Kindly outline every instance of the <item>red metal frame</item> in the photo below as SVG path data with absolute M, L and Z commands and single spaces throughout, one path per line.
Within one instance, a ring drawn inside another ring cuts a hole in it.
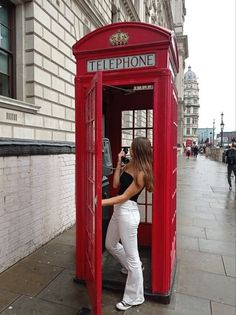
M 102 73 L 96 73 L 90 85 L 84 85 L 80 82 L 76 81 L 80 85 L 76 94 L 76 103 L 84 102 L 85 106 L 80 111 L 76 111 L 77 127 L 77 133 L 76 176 L 76 191 L 77 213 L 76 247 L 77 247 L 76 258 L 76 277 L 81 280 L 85 280 L 91 304 L 95 315 L 101 315 L 101 301 L 102 279 L 101 275 L 102 263 L 102 214 L 101 207 L 102 185 L 101 179 L 102 177 Z
M 102 73 L 97 73 L 93 78 L 90 89 L 86 95 L 85 104 L 86 151 L 86 159 L 84 162 L 86 170 L 85 180 L 86 184 L 85 219 L 85 234 L 86 238 L 85 257 L 85 278 L 89 296 L 95 314 L 100 315 L 101 313 L 101 298 L 102 280 L 101 273 L 102 263 L 101 259 L 102 255 L 102 214 L 101 207 L 102 185 L 102 102 Z
M 91 187 L 97 187 L 98 204 L 95 212 L 90 211 L 91 217 L 95 216 L 95 237 L 93 242 L 87 243 L 85 224 L 88 214 L 82 209 L 87 209 L 86 192 L 92 190 L 86 183 L 88 175 L 81 165 L 87 164 L 89 160 L 84 149 L 86 145 L 85 133 L 86 127 L 86 118 L 85 113 L 89 103 L 85 103 L 85 93 L 88 89 L 94 73 L 87 73 L 86 62 L 90 60 L 109 58 L 116 56 L 129 56 L 148 53 L 156 53 L 156 66 L 137 69 L 127 69 L 103 72 L 103 78 L 98 74 L 96 96 L 98 103 L 92 102 L 97 109 L 96 126 L 100 126 L 102 119 L 101 113 L 102 87 L 110 86 L 151 85 L 155 86 L 151 96 L 143 97 L 144 103 L 132 96 L 126 98 L 127 104 L 119 102 L 119 97 L 115 99 L 114 103 L 107 106 L 105 121 L 112 145 L 114 162 L 120 149 L 121 139 L 119 132 L 122 123 L 117 121 L 123 108 L 137 109 L 135 108 L 153 109 L 153 145 L 155 188 L 153 196 L 152 224 L 146 225 L 139 232 L 142 243 L 151 246 L 152 254 L 152 268 L 151 272 L 152 284 L 152 293 L 166 296 L 170 294 L 176 259 L 176 169 L 177 165 L 176 158 L 177 150 L 176 145 L 177 139 L 177 99 L 173 79 L 178 70 L 178 59 L 176 45 L 171 32 L 153 25 L 129 22 L 109 25 L 96 30 L 87 35 L 74 45 L 73 50 L 77 61 L 76 92 L 76 145 L 77 149 L 76 164 L 77 242 L 76 267 L 76 278 L 88 280 L 91 301 L 95 315 L 100 315 L 101 291 L 101 251 L 101 193 L 101 182 L 101 141 L 102 137 L 101 128 L 95 129 L 98 131 L 95 146 L 91 153 L 93 157 L 98 156 L 100 161 L 95 168 L 96 180 Z M 117 30 L 129 34 L 129 42 L 124 46 L 112 46 L 108 40 Z M 92 275 L 88 273 L 86 252 L 90 243 L 94 245 L 95 258 L 90 261 L 98 261 L 93 267 L 97 270 Z

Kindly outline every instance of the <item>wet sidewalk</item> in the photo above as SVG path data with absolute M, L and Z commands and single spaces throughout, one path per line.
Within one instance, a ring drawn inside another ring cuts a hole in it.
M 132 308 L 124 313 L 131 315 L 236 315 L 236 273 L 235 268 L 236 200 L 235 185 L 229 192 L 226 176 L 226 165 L 221 163 L 210 160 L 200 155 L 196 161 L 192 158 L 188 160 L 183 155 L 178 158 L 178 190 L 177 233 L 178 240 L 177 249 L 178 262 L 172 299 L 170 305 L 163 305 L 147 300 L 143 305 Z M 89 306 L 85 289 L 83 285 L 79 285 L 73 282 L 75 266 L 75 228 L 73 227 L 4 272 L 0 276 L 0 315 L 75 315 L 83 307 Z M 124 314 L 116 310 L 114 306 L 121 298 L 121 294 L 103 290 L 102 315 Z

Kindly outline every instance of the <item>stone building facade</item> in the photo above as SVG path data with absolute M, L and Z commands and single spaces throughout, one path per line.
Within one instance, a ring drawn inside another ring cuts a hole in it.
M 181 150 L 183 141 L 184 119 L 185 104 L 184 103 L 184 77 L 185 61 L 188 57 L 188 42 L 187 37 L 184 33 L 184 19 L 186 14 L 185 1 L 180 0 L 176 1 L 174 6 L 173 4 L 173 13 L 174 31 L 177 39 L 177 43 L 179 56 L 179 72 L 177 76 L 176 83 L 177 88 L 178 92 L 178 127 L 177 144 L 179 149 Z
M 185 144 L 187 139 L 191 139 L 193 143 L 194 142 L 198 143 L 198 131 L 199 111 L 199 106 L 200 108 L 199 100 L 199 86 L 196 74 L 192 71 L 190 66 L 189 66 L 187 71 L 184 76 L 184 101 L 185 105 L 184 122 L 184 142 Z
M 75 223 L 74 156 L 75 124 L 74 110 L 75 108 L 74 91 L 75 60 L 72 51 L 72 45 L 87 33 L 107 24 L 125 21 L 139 21 L 156 24 L 175 31 L 177 37 L 180 60 L 180 71 L 176 82 L 179 92 L 179 99 L 182 112 L 184 60 L 187 56 L 187 38 L 183 34 L 183 27 L 185 11 L 185 0 L 90 0 L 0 0 L 0 23 L 1 27 L 0 40 L 0 226 L 0 246 L 3 250 L 0 260 L 0 271 L 5 269 L 43 244 L 56 235 Z

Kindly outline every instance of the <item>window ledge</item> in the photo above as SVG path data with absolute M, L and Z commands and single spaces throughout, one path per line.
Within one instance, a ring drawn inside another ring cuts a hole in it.
M 36 114 L 41 107 L 33 104 L 6 97 L 0 95 L 0 107 L 9 109 L 14 110 L 16 110 L 24 112 L 32 113 Z

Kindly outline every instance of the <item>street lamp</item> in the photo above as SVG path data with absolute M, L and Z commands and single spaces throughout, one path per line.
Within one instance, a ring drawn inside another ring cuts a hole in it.
M 220 123 L 221 131 L 221 145 L 219 146 L 223 147 L 223 132 L 224 126 L 223 117 L 224 115 L 222 111 L 221 116 L 221 125 Z
M 215 130 L 215 119 L 213 119 L 213 141 L 212 142 L 214 148 L 214 144 Z

